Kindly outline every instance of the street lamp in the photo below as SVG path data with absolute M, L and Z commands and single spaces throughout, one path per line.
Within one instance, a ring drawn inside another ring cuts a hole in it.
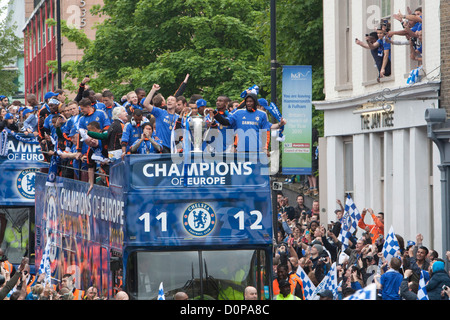
M 62 80 L 61 59 L 62 40 L 61 35 L 61 0 L 56 0 L 57 30 L 57 67 L 58 71 L 57 78 L 58 88 L 61 89 L 62 87 Z
M 271 50 L 271 101 L 276 104 L 277 104 L 277 67 L 278 67 L 276 55 L 276 0 L 271 0 L 270 7 L 270 18 Z
M 427 130 L 428 138 L 430 139 L 435 143 L 439 150 L 441 158 L 441 163 L 438 167 L 441 173 L 441 194 L 442 216 L 442 232 L 443 240 L 442 244 L 443 246 L 442 250 L 448 250 L 450 247 L 450 201 L 449 197 L 450 191 L 450 123 L 447 118 L 446 109 L 441 108 L 435 109 L 430 108 L 426 110 L 425 119 L 427 122 Z

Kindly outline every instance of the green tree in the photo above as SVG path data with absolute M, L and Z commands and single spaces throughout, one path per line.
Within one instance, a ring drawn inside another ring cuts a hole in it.
M 313 70 L 313 100 L 323 100 L 324 96 L 323 92 L 324 86 L 323 51 L 323 0 L 284 0 L 276 2 L 276 24 L 277 32 L 276 36 L 277 56 L 277 61 L 279 65 L 311 65 Z M 259 58 L 260 67 L 267 76 L 270 72 L 270 12 L 267 8 L 264 21 L 260 26 L 261 32 L 265 40 L 264 55 Z M 313 124 L 323 135 L 323 113 L 313 108 Z M 277 77 L 277 100 L 280 108 L 282 109 L 281 98 L 282 91 L 281 70 L 278 68 Z M 271 80 L 266 78 L 265 93 L 270 99 L 270 86 L 266 84 Z
M 90 85 L 97 92 L 107 87 L 120 96 L 138 87 L 150 89 L 153 83 L 159 83 L 165 96 L 172 94 L 188 72 L 190 77 L 185 97 L 200 92 L 211 105 L 218 95 L 225 94 L 236 100 L 242 90 L 254 84 L 259 84 L 261 96 L 270 99 L 270 1 L 254 0 L 104 0 L 104 5 L 90 11 L 108 17 L 104 22 L 96 27 L 96 40 L 88 41 L 80 30 L 71 29 L 63 24 L 63 35 L 83 49 L 85 54 L 80 62 L 66 62 L 63 67 L 66 76 L 80 80 L 87 74 L 92 75 Z M 323 29 L 322 0 L 277 0 L 277 60 L 280 65 L 313 65 L 313 100 L 323 100 Z M 323 114 L 313 109 L 313 124 L 323 133 Z M 278 95 L 281 96 L 281 72 L 278 72 Z
M 213 103 L 218 95 L 225 94 L 236 99 L 242 90 L 260 81 L 264 76 L 258 65 L 258 58 L 263 54 L 264 42 L 257 29 L 265 12 L 267 1 L 259 0 L 119 0 L 105 0 L 102 8 L 96 8 L 96 13 L 107 15 L 107 19 L 97 27 L 95 40 L 85 46 L 83 59 L 77 63 L 64 64 L 64 70 L 68 76 L 79 79 L 88 73 L 95 76 L 90 85 L 96 90 L 108 88 L 121 95 L 138 87 L 150 89 L 153 83 L 159 83 L 165 96 L 172 94 L 183 80 L 186 74 L 190 74 L 188 87 L 185 93 L 187 97 L 195 93 L 202 94 L 209 103 Z
M 18 85 L 17 79 L 19 75 L 19 70 L 10 67 L 15 65 L 18 58 L 23 55 L 22 50 L 22 42 L 20 38 L 16 36 L 14 32 L 16 25 L 11 23 L 12 12 L 9 12 L 6 16 L 0 23 L 0 86 L 1 90 L 0 94 L 8 96 L 14 95 L 18 89 Z M 5 8 L 0 8 L 0 15 L 3 15 Z

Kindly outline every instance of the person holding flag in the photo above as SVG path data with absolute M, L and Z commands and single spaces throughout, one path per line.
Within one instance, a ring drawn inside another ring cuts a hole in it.
M 19 280 L 22 276 L 22 273 L 28 265 L 29 260 L 27 257 L 23 257 L 20 266 L 19 265 L 18 269 L 6 284 L 1 288 L 0 293 L 0 301 L 5 299 L 5 298 L 11 290 L 15 287 Z
M 403 278 L 402 274 L 399 272 L 402 265 L 402 263 L 400 259 L 396 257 L 392 257 L 389 262 L 389 267 L 388 271 L 384 273 L 380 276 L 379 275 L 375 276 L 377 282 L 379 278 L 379 284 L 381 287 L 381 292 L 382 300 L 402 300 L 399 294 L 400 286 L 402 282 Z

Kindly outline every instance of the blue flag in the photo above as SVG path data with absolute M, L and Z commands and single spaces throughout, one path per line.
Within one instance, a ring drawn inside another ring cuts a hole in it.
M 157 300 L 165 300 L 165 297 L 163 287 L 163 282 L 161 282 L 159 288 L 158 296 Z
M 314 294 L 316 287 L 313 283 L 300 265 L 299 264 L 296 274 L 301 278 L 303 286 L 304 292 L 304 296 L 305 300 L 316 300 L 313 298 L 317 297 Z
M 345 298 L 343 299 L 346 300 L 376 300 L 376 285 L 377 284 L 373 283 L 357 291 L 353 294 L 352 295 Z
M 41 260 L 39 268 L 39 274 L 45 274 L 44 284 L 46 285 L 50 285 L 51 283 L 51 272 L 50 251 L 50 237 L 51 236 L 47 235 L 47 239 L 44 251 Z
M 256 85 L 254 85 L 250 87 L 249 86 L 248 90 L 253 93 L 257 95 L 259 94 L 259 87 Z M 242 98 L 246 98 L 247 96 L 247 90 L 246 90 L 242 92 L 240 96 Z
M 392 226 L 391 226 L 390 230 L 386 237 L 383 247 L 383 255 L 385 259 L 389 262 L 393 256 L 394 257 L 400 258 L 398 255 L 398 251 L 400 250 L 400 246 L 399 245 Z
M 337 291 L 339 286 L 337 282 L 336 262 L 334 262 L 330 270 L 320 283 L 316 288 L 314 291 L 313 295 L 315 296 L 316 295 L 320 292 L 324 290 L 328 290 L 332 291 L 335 300 L 337 299 L 338 293 Z
M 58 165 L 60 161 L 60 157 L 55 155 L 51 157 L 49 168 L 48 175 L 46 183 L 46 186 L 54 186 L 55 184 L 57 175 Z
M 342 250 L 345 250 L 349 245 L 349 240 L 354 232 L 356 231 L 357 223 L 361 219 L 361 215 L 349 194 L 347 198 L 343 217 L 341 221 L 341 230 L 338 239 L 342 244 Z
M 426 288 L 425 288 L 427 280 L 426 282 L 427 277 L 429 280 L 429 275 L 427 271 L 421 270 L 421 273 L 419 283 L 419 287 L 417 295 L 417 300 L 429 300 L 429 299 Z

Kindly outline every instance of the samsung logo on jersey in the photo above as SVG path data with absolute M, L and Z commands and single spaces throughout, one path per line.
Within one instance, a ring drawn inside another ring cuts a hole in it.
M 186 168 L 188 176 L 202 176 L 206 175 L 213 176 L 240 175 L 247 176 L 253 174 L 252 163 L 250 162 L 246 162 L 230 163 L 221 162 L 217 163 L 192 163 Z M 143 174 L 147 177 L 174 177 L 184 176 L 184 165 L 178 165 L 174 163 L 168 166 L 166 163 L 148 163 L 143 168 Z
M 245 125 L 252 125 L 257 126 L 258 124 L 258 122 L 254 121 L 242 121 L 242 124 Z

